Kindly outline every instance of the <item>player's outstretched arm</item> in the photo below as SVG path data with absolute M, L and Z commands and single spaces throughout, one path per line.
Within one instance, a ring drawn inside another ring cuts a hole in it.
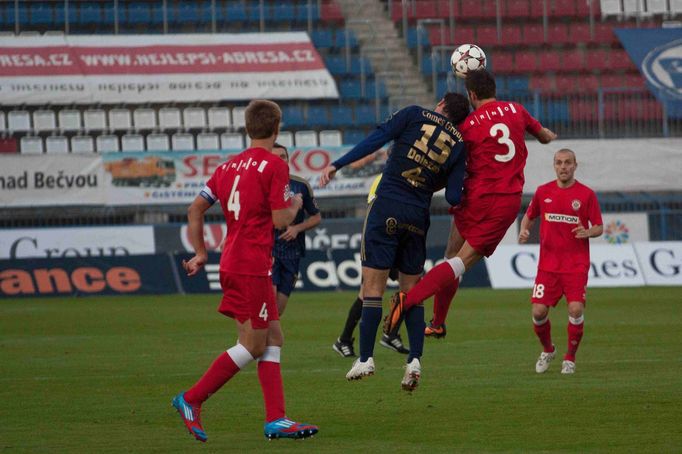
M 188 209 L 188 235 L 190 243 L 196 254 L 189 261 L 183 260 L 182 265 L 188 276 L 193 276 L 204 266 L 207 260 L 207 253 L 203 235 L 204 219 L 204 212 L 210 208 L 211 203 L 201 196 L 197 196 Z
M 539 142 L 543 144 L 547 144 L 551 142 L 552 141 L 557 139 L 557 134 L 547 128 L 543 127 L 535 136 Z
M 522 244 L 526 243 L 529 237 L 530 231 L 534 223 L 535 219 L 530 219 L 526 213 L 521 222 L 519 233 L 518 242 Z

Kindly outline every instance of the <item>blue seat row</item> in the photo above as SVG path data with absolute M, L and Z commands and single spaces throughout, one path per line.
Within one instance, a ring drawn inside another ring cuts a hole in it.
M 353 49 L 357 48 L 359 44 L 358 40 L 355 34 L 352 30 L 336 30 L 329 28 L 319 28 L 312 31 L 310 35 L 313 42 L 317 48 L 325 49 L 332 48 L 345 48 L 347 43 Z
M 378 116 L 375 102 L 368 102 L 366 103 L 358 104 L 354 107 L 349 105 L 336 105 L 330 106 L 311 104 L 305 108 L 298 105 L 282 106 L 283 126 L 287 128 L 313 128 L 320 127 L 343 128 L 355 126 L 361 126 L 372 127 L 385 119 L 388 113 L 387 105 L 381 102 Z
M 371 62 L 366 58 L 362 58 L 356 55 L 351 55 L 349 62 L 347 60 L 345 55 L 329 55 L 324 58 L 326 66 L 332 75 L 342 76 L 347 75 L 358 75 L 363 73 L 368 74 L 373 73 Z

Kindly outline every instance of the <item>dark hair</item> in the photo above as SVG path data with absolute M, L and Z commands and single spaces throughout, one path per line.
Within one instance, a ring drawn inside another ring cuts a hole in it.
M 496 97 L 496 83 L 493 75 L 485 69 L 479 69 L 468 73 L 465 82 L 466 90 L 472 92 L 480 99 L 488 99 Z
M 265 139 L 277 134 L 282 115 L 279 106 L 274 102 L 267 100 L 253 100 L 248 105 L 245 111 L 245 126 L 248 136 L 252 139 Z
M 287 147 L 284 146 L 277 142 L 275 142 L 273 146 L 273 150 L 275 148 L 279 148 L 284 150 L 288 160 L 289 156 Z
M 467 97 L 459 93 L 448 92 L 442 97 L 445 104 L 444 109 L 445 113 L 448 118 L 455 126 L 458 125 L 466 118 L 470 111 L 470 104 Z

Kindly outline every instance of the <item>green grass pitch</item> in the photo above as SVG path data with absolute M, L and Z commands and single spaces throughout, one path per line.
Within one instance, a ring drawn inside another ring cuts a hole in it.
M 534 373 L 534 364 L 540 349 L 531 327 L 529 292 L 462 289 L 453 305 L 445 340 L 426 340 L 422 382 L 412 396 L 400 389 L 404 357 L 376 345 L 377 375 L 358 382 L 347 382 L 344 377 L 352 362 L 337 355 L 331 348 L 345 318 L 354 293 L 294 293 L 284 318 L 283 371 L 289 416 L 320 425 L 320 434 L 306 441 L 266 441 L 262 434 L 263 407 L 254 364 L 250 365 L 204 405 L 202 417 L 209 439 L 205 446 L 190 437 L 170 403 L 174 394 L 194 383 L 218 353 L 235 343 L 235 323 L 216 312 L 218 298 L 214 295 L 190 296 L 108 297 L 0 300 L 0 452 L 101 453 L 110 452 L 201 453 L 216 452 L 533 452 L 682 452 L 682 288 L 590 289 L 585 334 L 577 359 L 577 374 L 562 377 L 559 358 L 544 376 Z M 567 314 L 563 301 L 551 314 L 554 339 L 561 355 L 565 351 Z

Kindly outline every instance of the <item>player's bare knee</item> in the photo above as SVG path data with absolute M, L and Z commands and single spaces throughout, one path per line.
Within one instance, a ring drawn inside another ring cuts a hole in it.
M 571 302 L 568 306 L 568 312 L 569 316 L 575 319 L 579 318 L 583 315 L 584 311 L 584 304 L 583 304 L 579 302 Z
M 547 317 L 549 313 L 549 308 L 546 306 L 538 304 L 533 304 L 532 311 L 532 316 L 534 320 L 534 321 L 538 322 L 542 321 L 547 318 Z

